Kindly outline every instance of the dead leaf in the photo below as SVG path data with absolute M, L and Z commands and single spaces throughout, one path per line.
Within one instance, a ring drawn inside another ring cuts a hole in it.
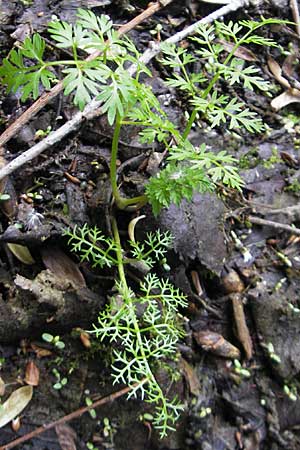
M 91 346 L 90 336 L 89 334 L 85 332 L 81 332 L 80 335 L 80 339 L 82 343 L 85 348 L 90 348 Z
M 224 337 L 218 333 L 207 330 L 208 331 L 204 331 L 194 332 L 193 335 L 198 345 L 200 345 L 205 351 L 209 351 L 217 356 L 221 356 L 225 358 L 234 359 L 240 359 L 240 351 L 228 341 L 224 339 Z
M 62 450 L 76 450 L 76 446 L 75 441 L 77 437 L 76 432 L 69 425 L 65 424 L 60 424 L 55 427 L 56 432 L 61 449 Z
M 290 167 L 294 169 L 298 169 L 299 167 L 299 160 L 297 159 L 292 155 L 287 152 L 283 151 L 281 153 L 280 151 L 280 156 L 283 161 Z
M 299 56 L 298 54 L 298 50 L 295 48 L 293 48 L 293 53 L 289 54 L 285 59 L 282 66 L 282 70 L 287 76 L 291 77 L 295 76 L 295 65 L 298 61 Z
M 31 343 L 31 347 L 32 349 L 35 353 L 37 357 L 38 358 L 47 357 L 52 355 L 54 353 L 51 350 L 41 347 L 33 343 Z
M 286 106 L 292 103 L 299 102 L 300 102 L 300 90 L 293 88 L 289 89 L 273 99 L 271 102 L 271 107 L 277 111 Z
M 17 205 L 17 196 L 13 185 L 9 177 L 4 177 L 0 182 L 0 194 L 3 196 L 5 193 L 7 195 L 7 199 L 2 199 L 0 202 L 0 206 L 1 210 L 7 217 L 11 219 L 16 216 L 18 210 Z M 6 159 L 2 156 L 3 150 L 2 146 L 0 149 L 0 168 L 2 169 L 7 163 Z
M 284 87 L 289 89 L 291 87 L 289 82 L 286 78 L 282 76 L 282 69 L 278 63 L 270 56 L 269 56 L 267 61 L 269 69 L 272 74 L 277 81 Z
M 46 268 L 56 275 L 56 277 L 65 281 L 69 281 L 73 288 L 80 289 L 86 287 L 85 279 L 84 278 L 76 263 L 57 247 L 46 247 L 41 250 L 42 258 L 43 262 Z
M 19 431 L 19 430 L 21 426 L 21 420 L 19 416 L 17 417 L 16 418 L 12 420 L 11 424 L 12 430 L 16 432 Z
M 238 273 L 234 270 L 230 270 L 229 272 L 222 277 L 222 283 L 225 290 L 228 294 L 236 292 L 243 292 L 245 288 L 245 286 Z
M 23 263 L 23 264 L 30 265 L 34 264 L 35 262 L 27 247 L 19 244 L 11 243 L 7 243 L 7 246 L 9 249 L 17 259 Z
M 0 396 L 3 396 L 5 394 L 5 390 L 6 386 L 5 383 L 1 377 L 0 378 Z
M 190 393 L 196 396 L 198 396 L 200 392 L 200 383 L 196 373 L 193 367 L 183 358 L 181 358 L 180 363 L 186 381 L 189 388 Z
M 35 364 L 33 361 L 29 361 L 26 366 L 25 373 L 25 377 L 24 382 L 25 380 L 26 384 L 33 386 L 38 386 L 39 382 L 39 373 L 40 375 L 39 369 Z
M 33 386 L 23 386 L 13 392 L 10 396 L 2 405 L 0 412 L 0 428 L 4 426 L 10 422 L 18 416 L 28 404 L 32 398 L 33 390 Z
M 253 62 L 253 61 L 257 61 L 257 57 L 256 56 L 251 50 L 243 46 L 239 46 L 234 52 L 234 56 L 243 60 Z M 230 53 L 233 49 L 235 45 L 234 43 L 229 42 L 222 39 L 218 39 L 217 42 L 222 44 L 224 50 Z

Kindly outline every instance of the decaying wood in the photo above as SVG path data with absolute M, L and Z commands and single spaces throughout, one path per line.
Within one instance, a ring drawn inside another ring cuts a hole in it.
M 253 349 L 252 342 L 248 327 L 246 323 L 245 315 L 243 305 L 242 298 L 240 294 L 236 293 L 230 295 L 231 302 L 232 302 L 234 318 L 236 327 L 236 333 L 239 340 L 245 352 L 247 359 L 251 359 L 253 354 Z

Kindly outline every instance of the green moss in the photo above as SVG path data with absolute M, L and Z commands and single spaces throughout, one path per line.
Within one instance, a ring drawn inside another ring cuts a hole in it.
M 287 187 L 283 190 L 299 194 L 300 192 L 300 183 L 298 179 L 294 179 Z
M 249 169 L 254 168 L 259 164 L 260 160 L 260 158 L 258 156 L 258 149 L 259 148 L 255 147 L 251 149 L 241 157 L 239 161 L 239 165 L 240 169 Z
M 272 150 L 272 156 L 262 162 L 263 166 L 267 169 L 271 169 L 273 168 L 275 164 L 281 163 L 282 161 L 279 155 L 277 147 L 273 147 Z

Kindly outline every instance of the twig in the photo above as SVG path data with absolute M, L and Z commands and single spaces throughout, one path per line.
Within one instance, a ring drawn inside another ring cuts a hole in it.
M 267 226 L 278 230 L 282 230 L 287 231 L 295 235 L 300 235 L 300 229 L 289 225 L 278 222 L 273 222 L 275 221 L 268 220 L 253 216 L 247 216 L 247 221 L 248 219 L 251 223 L 263 226 Z
M 144 379 L 139 383 L 136 383 L 131 386 L 124 388 L 114 393 L 100 399 L 92 403 L 91 405 L 79 408 L 79 409 L 69 414 L 64 416 L 59 419 L 48 424 L 43 425 L 35 429 L 35 430 L 0 447 L 0 450 L 8 450 L 13 448 L 20 444 L 25 442 L 41 434 L 46 431 L 51 429 L 59 425 L 70 421 L 81 416 L 81 415 L 106 403 L 111 402 L 120 397 L 126 394 L 137 387 L 141 383 L 145 384 L 144 383 L 148 380 Z
M 296 31 L 299 37 L 300 37 L 300 21 L 299 10 L 298 1 L 296 0 L 290 0 L 290 7 L 292 11 L 293 19 L 295 23 Z
M 0 148 L 7 142 L 33 117 L 63 90 L 63 82 L 61 81 L 49 91 L 42 94 L 40 98 L 34 103 L 13 123 L 4 131 L 0 137 Z M 139 24 L 151 16 L 160 9 L 173 1 L 174 0 L 167 0 L 163 3 L 159 1 L 152 4 L 145 10 L 143 12 L 127 23 L 119 28 L 118 34 L 122 35 L 135 28 Z M 90 61 L 98 57 L 102 53 L 97 50 L 87 57 L 86 60 Z
M 232 302 L 234 317 L 237 332 L 237 336 L 244 349 L 246 357 L 248 360 L 252 358 L 253 352 L 253 347 L 251 338 L 248 327 L 246 321 L 243 304 L 242 298 L 239 293 L 234 293 L 229 296 Z
M 69 121 L 48 136 L 43 140 L 13 160 L 0 170 L 0 180 L 12 173 L 23 165 L 31 160 L 79 127 L 84 118 L 89 120 L 100 114 L 101 101 L 92 100 L 85 108 L 83 112 L 79 112 Z M 246 4 L 246 0 L 235 0 L 226 5 L 190 26 L 169 38 L 163 42 L 176 43 L 182 40 L 191 34 L 193 34 L 200 24 L 209 23 L 233 11 Z M 146 64 L 160 52 L 160 44 L 156 43 L 151 49 L 146 50 L 139 60 Z M 136 70 L 136 65 L 131 65 L 128 70 L 132 76 Z M 17 132 L 14 129 L 14 134 Z M 2 142 L 0 137 L 0 144 Z

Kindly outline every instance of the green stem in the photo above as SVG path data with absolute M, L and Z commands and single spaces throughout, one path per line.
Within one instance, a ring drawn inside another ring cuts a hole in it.
M 182 136 L 183 140 L 186 140 L 189 134 L 196 117 L 197 113 L 197 109 L 195 107 L 191 114 L 189 119 Z
M 114 131 L 112 145 L 111 157 L 110 166 L 110 176 L 112 191 L 116 204 L 119 209 L 124 209 L 131 205 L 137 205 L 141 206 L 147 203 L 147 197 L 144 195 L 128 199 L 121 197 L 117 184 L 117 165 L 118 145 L 120 133 L 121 128 L 122 124 L 121 118 L 118 112 L 116 116 L 116 121 Z
M 118 269 L 120 281 L 122 287 L 123 295 L 123 300 L 128 306 L 129 311 L 128 312 L 131 316 L 133 320 L 133 325 L 141 358 L 143 362 L 144 375 L 145 375 L 141 381 L 141 385 L 147 382 L 155 386 L 158 396 L 161 401 L 161 407 L 167 418 L 167 411 L 166 400 L 163 393 L 161 388 L 155 377 L 149 364 L 148 358 L 145 353 L 144 344 L 142 338 L 142 333 L 137 317 L 134 304 L 131 295 L 127 282 L 125 273 L 121 242 L 117 222 L 113 216 L 112 221 L 112 229 L 114 238 L 116 245 L 116 254 L 118 262 Z

